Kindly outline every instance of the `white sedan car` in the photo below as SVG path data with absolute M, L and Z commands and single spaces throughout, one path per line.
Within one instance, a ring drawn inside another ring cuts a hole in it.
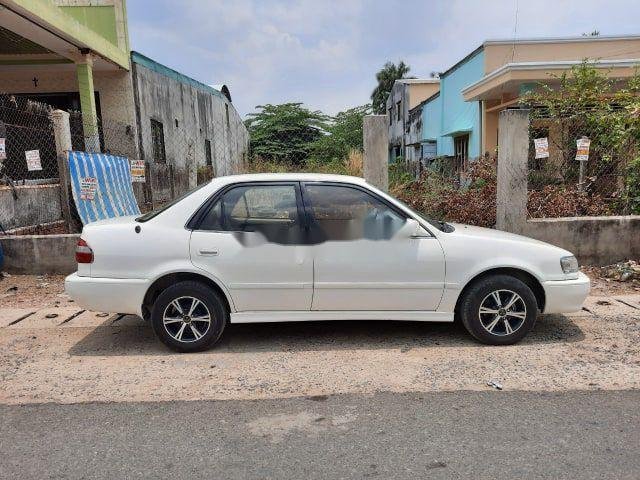
M 590 280 L 579 271 L 576 259 L 570 252 L 542 242 L 500 231 L 430 220 L 359 178 L 333 175 L 299 174 L 258 174 L 216 178 L 161 209 L 138 217 L 121 217 L 90 224 L 84 227 L 76 252 L 78 271 L 66 278 L 66 290 L 79 305 L 90 310 L 136 314 L 149 319 L 159 339 L 172 349 L 183 352 L 205 350 L 219 339 L 228 323 L 340 320 L 394 320 L 451 322 L 458 316 L 472 336 L 481 342 L 497 345 L 513 344 L 523 338 L 533 327 L 538 314 L 579 311 L 590 289 Z

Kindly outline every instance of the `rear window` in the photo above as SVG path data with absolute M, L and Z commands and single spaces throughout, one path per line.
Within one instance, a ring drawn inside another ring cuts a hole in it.
M 204 183 L 199 186 L 178 197 L 172 201 L 168 203 L 157 209 L 155 209 L 135 219 L 138 222 L 142 223 L 152 219 L 163 212 L 167 210 L 178 203 L 197 191 L 207 185 L 207 183 Z

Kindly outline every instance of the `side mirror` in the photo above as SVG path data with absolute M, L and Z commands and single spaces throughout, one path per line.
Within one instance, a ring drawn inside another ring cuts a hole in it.
M 399 230 L 398 235 L 399 238 L 421 238 L 430 236 L 422 227 L 417 220 L 410 218 L 409 217 L 406 221 L 404 226 Z

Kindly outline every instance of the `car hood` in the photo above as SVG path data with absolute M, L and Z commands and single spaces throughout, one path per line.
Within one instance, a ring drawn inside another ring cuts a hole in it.
M 452 223 L 455 229 L 450 235 L 455 235 L 492 240 L 514 242 L 539 246 L 549 247 L 563 252 L 567 255 L 571 255 L 571 253 L 561 248 L 542 241 L 531 238 L 525 236 L 493 229 L 462 224 Z

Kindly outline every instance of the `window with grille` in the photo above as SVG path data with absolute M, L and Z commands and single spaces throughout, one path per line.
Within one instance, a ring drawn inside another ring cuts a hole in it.
M 210 140 L 206 139 L 205 140 L 205 155 L 206 165 L 208 166 L 212 166 L 212 157 L 211 144 Z
M 163 128 L 163 124 L 157 120 L 151 119 L 151 134 L 153 154 L 153 158 L 156 163 L 166 163 L 166 156 L 164 136 Z
M 456 169 L 463 169 L 465 166 L 468 159 L 468 155 L 469 135 L 465 135 L 454 137 L 454 153 L 456 160 Z

